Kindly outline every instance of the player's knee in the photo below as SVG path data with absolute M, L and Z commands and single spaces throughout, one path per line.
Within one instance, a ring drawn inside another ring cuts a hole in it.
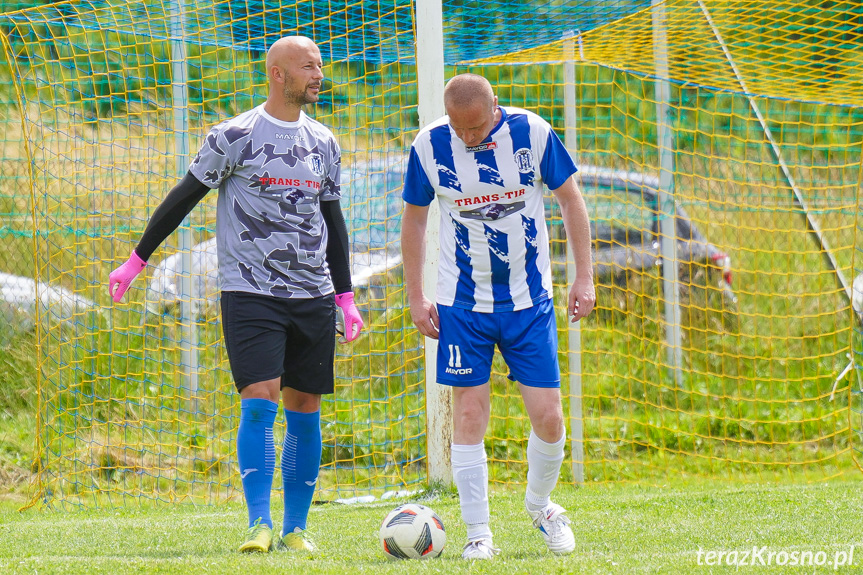
M 531 423 L 535 433 L 544 441 L 553 443 L 559 440 L 563 433 L 563 417 L 560 409 L 551 408 L 543 410 L 531 417 Z
M 460 438 L 461 436 L 474 438 L 483 436 L 487 427 L 489 415 L 488 411 L 483 409 L 482 406 L 470 406 L 454 412 L 454 431 Z
M 468 414 L 472 417 L 479 416 L 483 414 L 488 414 L 490 410 L 490 401 L 483 401 L 483 398 L 463 397 L 459 397 L 457 401 L 454 402 L 454 409 L 458 412 Z
M 461 425 L 462 428 L 469 426 L 472 427 L 479 426 L 488 419 L 488 411 L 479 406 L 464 406 L 455 413 L 454 419 L 457 425 Z

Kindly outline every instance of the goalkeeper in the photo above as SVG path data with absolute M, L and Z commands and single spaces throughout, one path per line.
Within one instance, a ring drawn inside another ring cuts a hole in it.
M 494 547 L 489 522 L 487 459 L 483 441 L 490 417 L 490 371 L 495 344 L 500 350 L 511 372 L 510 379 L 517 381 L 532 427 L 527 448 L 528 471 L 525 503 L 529 516 L 551 551 L 560 554 L 573 552 L 575 544 L 565 509 L 548 499 L 557 481 L 564 454 L 565 433 L 561 405 L 556 326 L 542 185 L 551 189 L 561 207 L 564 225 L 575 256 L 577 274 L 568 296 L 569 319 L 574 322 L 590 314 L 595 304 L 589 223 L 585 204 L 574 178 L 575 164 L 550 125 L 535 114 L 518 108 L 500 107 L 488 81 L 479 75 L 464 74 L 453 77 L 444 88 L 444 103 L 448 115 L 422 129 L 412 144 L 403 192 L 402 248 L 406 288 L 412 320 L 423 335 L 438 340 L 437 382 L 453 387 L 453 420 L 452 468 L 469 539 L 462 556 L 467 559 L 491 559 L 499 550 Z M 422 271 L 429 204 L 436 196 L 440 205 L 440 256 L 435 305 L 424 296 Z
M 273 43 L 265 58 L 270 91 L 265 103 L 213 127 L 185 176 L 156 209 L 130 259 L 109 275 L 109 289 L 114 301 L 120 301 L 132 280 L 142 271 L 152 253 L 211 189 L 218 189 L 217 230 L 222 326 L 233 378 L 241 399 L 241 413 L 237 439 L 237 455 L 250 526 L 246 541 L 238 548 L 243 552 L 266 552 L 275 547 L 313 551 L 313 543 L 305 536 L 306 522 L 318 475 L 322 450 L 320 419 L 321 395 L 334 393 L 335 332 L 337 305 L 344 313 L 346 341 L 357 339 L 364 324 L 353 300 L 349 263 L 348 234 L 340 206 L 340 149 L 331 131 L 302 112 L 303 105 L 317 102 L 323 79 L 321 55 L 316 44 L 306 37 L 285 37 Z M 269 502 L 275 463 L 273 432 L 280 392 L 287 422 L 281 461 L 285 506 L 281 535 L 274 542 Z

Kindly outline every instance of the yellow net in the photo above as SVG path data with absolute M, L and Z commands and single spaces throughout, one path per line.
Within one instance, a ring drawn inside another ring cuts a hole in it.
M 852 467 L 860 421 L 855 339 L 860 319 L 850 306 L 860 225 L 861 143 L 861 10 L 846 2 L 825 10 L 789 2 L 712 2 L 670 1 L 595 29 L 530 49 L 461 63 L 455 70 L 479 73 L 491 80 L 502 103 L 528 108 L 551 120 L 576 158 L 593 226 L 598 307 L 580 329 L 581 354 L 560 355 L 571 368 L 564 382 L 565 412 L 584 426 L 583 459 L 574 446 L 573 473 L 583 462 L 586 480 L 660 480 L 670 472 L 683 477 L 729 477 L 755 481 L 787 474 L 810 479 L 832 477 Z M 506 380 L 502 362 L 494 383 L 493 480 L 506 483 L 522 477 L 527 420 L 518 410 L 518 389 Z M 663 238 L 676 247 L 679 324 L 671 325 L 667 312 L 675 306 L 663 276 Z M 559 216 L 552 220 L 559 305 L 566 301 L 565 249 Z M 661 147 L 656 119 L 664 116 L 674 136 Z M 561 342 L 568 340 L 562 307 L 559 317 Z M 673 205 L 656 192 L 673 190 Z M 667 184 L 659 184 L 663 169 L 671 172 Z M 567 116 L 565 102 L 574 102 L 575 112 Z M 675 226 L 661 226 L 674 215 Z
M 325 499 L 400 488 L 418 483 L 426 474 L 420 339 L 407 325 L 398 270 L 397 227 L 403 148 L 415 124 L 404 103 L 415 97 L 413 65 L 401 54 L 414 38 L 411 5 L 299 3 L 289 12 L 276 3 L 202 3 L 114 2 L 53 4 L 2 16 L 5 58 L 16 81 L 6 123 L 15 152 L 30 163 L 33 178 L 3 179 L 3 191 L 13 196 L 24 219 L 16 224 L 22 239 L 14 246 L 32 298 L 40 296 L 37 341 L 41 355 L 38 492 L 48 500 L 74 504 L 122 503 L 123 498 L 217 501 L 240 496 L 234 443 L 240 410 L 222 341 L 218 311 L 214 236 L 216 194 L 210 194 L 160 249 L 123 304 L 112 305 L 104 288 L 108 272 L 128 257 L 154 209 L 184 173 L 211 125 L 265 101 L 264 51 L 281 35 L 302 34 L 316 38 L 326 61 L 325 97 L 308 112 L 335 131 L 341 144 L 345 216 L 352 236 L 354 288 L 367 322 L 367 337 L 338 351 L 336 393 L 323 407 L 324 455 L 318 497 Z M 26 333 L 11 344 L 26 345 Z M 284 433 L 281 417 L 275 434 Z
M 861 416 L 858 374 L 860 321 L 850 303 L 859 264 L 863 51 L 863 10 L 848 1 L 815 8 L 799 2 L 669 1 L 650 9 L 647 1 L 566 4 L 527 2 L 514 6 L 490 0 L 445 3 L 447 75 L 472 70 L 489 78 L 502 104 L 532 109 L 552 123 L 574 155 L 593 224 L 598 308 L 574 333 L 565 323 L 566 247 L 559 211 L 548 197 L 564 398 L 570 438 L 562 481 L 662 481 L 667 475 L 761 480 L 787 475 L 808 480 L 831 478 L 855 467 Z M 240 496 L 234 444 L 239 409 L 221 340 L 211 240 L 215 227 L 215 194 L 209 195 L 159 251 L 123 305 L 112 305 L 104 288 L 108 272 L 127 258 L 152 212 L 183 172 L 211 125 L 264 101 L 263 57 L 270 42 L 285 34 L 308 34 L 320 45 L 329 83 L 310 114 L 334 130 L 344 151 L 342 183 L 360 305 L 369 334 L 338 353 L 336 395 L 324 403 L 324 464 L 318 498 L 329 499 L 420 485 L 426 481 L 426 423 L 422 342 L 407 313 L 398 252 L 400 189 L 409 145 L 418 130 L 413 6 L 407 1 L 318 2 L 234 1 L 183 3 L 108 0 L 58 3 L 0 15 L 1 64 L 13 81 L 1 85 L 4 143 L 0 189 L 3 272 L 29 294 L 32 309 L 3 302 L 0 345 L 39 350 L 36 496 L 65 505 L 122 505 L 153 500 L 222 501 Z M 494 483 L 522 483 L 529 426 L 516 388 L 499 357 L 494 368 L 492 420 L 487 439 Z M 660 145 L 659 117 L 672 135 Z

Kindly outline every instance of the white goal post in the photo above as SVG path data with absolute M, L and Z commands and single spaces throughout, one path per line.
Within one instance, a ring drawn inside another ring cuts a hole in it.
M 444 115 L 443 93 L 444 85 L 444 66 L 442 8 L 442 0 L 416 0 L 416 49 L 419 127 L 425 126 Z M 440 482 L 447 485 L 452 484 L 452 473 L 450 457 L 452 437 L 452 416 L 451 391 L 449 387 L 436 384 L 436 371 L 437 340 L 425 338 L 425 369 L 427 440 L 427 461 L 429 482 Z M 437 202 L 433 201 L 429 208 L 426 241 L 426 256 L 424 268 L 424 292 L 433 302 L 435 298 L 439 251 L 439 210 Z

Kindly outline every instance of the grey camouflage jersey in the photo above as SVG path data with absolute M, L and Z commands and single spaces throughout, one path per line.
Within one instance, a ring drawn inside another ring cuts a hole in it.
M 327 229 L 320 211 L 320 201 L 340 199 L 340 149 L 331 131 L 301 112 L 298 122 L 284 122 L 270 116 L 261 106 L 219 124 L 212 129 L 190 167 L 192 174 L 208 187 L 219 189 L 217 208 L 217 244 L 221 290 L 257 293 L 289 298 L 310 298 L 329 294 L 334 291 L 326 260 Z

